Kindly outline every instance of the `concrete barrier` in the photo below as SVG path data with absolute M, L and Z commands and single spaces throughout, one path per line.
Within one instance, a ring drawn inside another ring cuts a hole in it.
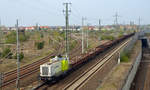
M 130 70 L 126 80 L 125 81 L 124 86 L 123 84 L 122 90 L 129 90 L 131 86 L 131 84 L 135 76 L 139 66 L 142 56 L 142 50 L 141 50 L 137 58 L 136 59 L 136 60 L 133 64 Z
M 133 81 L 139 66 L 142 56 L 142 50 L 141 50 L 138 55 L 135 61 L 132 65 L 126 77 L 126 79 L 121 89 L 122 90 L 129 90 L 131 86 L 132 82 Z M 133 38 L 131 42 L 132 43 L 128 43 L 130 44 L 125 48 L 126 51 L 126 49 L 130 50 L 134 45 L 135 43 L 138 39 L 139 33 L 137 33 Z

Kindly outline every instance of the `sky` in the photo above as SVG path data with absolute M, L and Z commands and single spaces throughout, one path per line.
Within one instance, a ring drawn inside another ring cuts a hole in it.
M 101 19 L 103 25 L 109 24 L 113 24 L 115 19 L 113 16 L 114 16 L 116 12 L 117 12 L 119 16 L 118 21 L 121 24 L 127 24 L 131 21 L 134 21 L 137 25 L 139 17 L 141 17 L 141 24 L 150 24 L 150 0 L 0 0 L 0 17 L 2 25 L 9 26 L 14 26 L 16 22 L 16 19 L 19 19 L 19 25 L 22 26 L 31 26 L 36 24 L 37 22 L 41 25 L 47 25 L 51 26 L 60 25 L 65 25 L 65 16 L 62 11 L 66 8 L 63 4 L 64 2 L 68 2 L 72 3 L 70 6 L 71 12 L 69 16 L 69 21 L 70 25 L 81 25 L 81 19 L 82 17 L 86 17 L 85 24 L 86 26 L 87 24 L 94 25 L 98 25 L 98 20 Z

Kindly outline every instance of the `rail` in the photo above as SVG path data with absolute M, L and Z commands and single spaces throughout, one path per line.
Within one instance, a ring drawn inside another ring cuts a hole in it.
M 115 51 L 111 50 L 113 51 L 110 55 L 110 53 L 106 55 L 101 59 L 98 61 L 100 62 L 98 62 L 90 68 L 76 79 L 66 86 L 63 90 L 76 90 L 76 89 L 81 87 L 88 79 L 89 81 L 89 77 L 90 78 L 97 72 L 102 68 L 104 67 L 102 66 L 106 66 L 104 65 L 108 63 L 110 58 L 121 49 L 124 47 L 125 47 L 126 44 L 131 41 L 131 37 L 127 42 L 123 43 L 120 47 L 119 45 L 119 48 L 113 50 Z

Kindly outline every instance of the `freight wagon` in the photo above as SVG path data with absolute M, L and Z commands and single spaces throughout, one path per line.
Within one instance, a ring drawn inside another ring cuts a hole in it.
M 104 44 L 97 47 L 92 51 L 88 52 L 87 54 L 83 55 L 82 56 L 77 59 L 79 60 L 71 60 L 74 62 L 70 63 L 69 62 L 67 58 L 68 57 L 57 57 L 57 56 L 54 58 L 50 59 L 50 61 L 49 62 L 42 65 L 40 65 L 40 74 L 41 80 L 46 81 L 54 80 L 59 77 L 68 73 L 69 72 L 74 70 L 80 66 L 81 66 L 87 62 L 91 60 L 101 53 L 105 52 L 107 50 L 111 47 L 118 44 L 119 43 L 128 38 L 134 35 L 136 33 L 131 33 L 133 34 L 126 35 L 119 38 L 115 40 L 104 43 Z

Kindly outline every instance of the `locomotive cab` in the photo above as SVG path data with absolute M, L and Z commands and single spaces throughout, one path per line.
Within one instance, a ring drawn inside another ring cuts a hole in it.
M 65 58 L 56 56 L 55 58 L 50 59 L 50 61 L 49 62 L 42 65 L 40 65 L 40 76 L 42 80 L 50 80 L 54 78 L 59 77 L 59 76 L 64 74 L 69 68 L 69 65 L 68 60 L 65 56 Z

